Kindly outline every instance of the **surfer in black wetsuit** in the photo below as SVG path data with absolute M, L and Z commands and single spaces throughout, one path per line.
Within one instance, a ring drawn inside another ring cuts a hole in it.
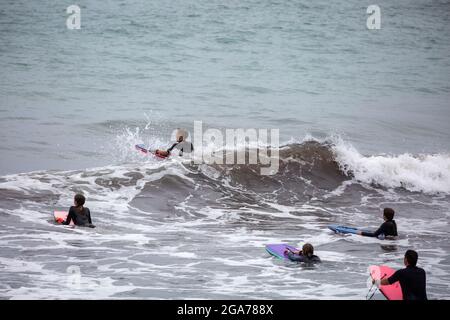
M 90 212 L 89 208 L 84 207 L 85 202 L 85 198 L 82 194 L 77 194 L 74 198 L 74 206 L 71 206 L 66 221 L 61 224 L 69 225 L 72 220 L 76 226 L 84 226 L 93 228 L 95 227 L 92 223 Z
M 178 149 L 179 151 L 179 156 L 182 156 L 184 152 L 186 153 L 190 153 L 194 150 L 193 145 L 193 144 L 185 140 L 188 136 L 188 132 L 185 130 L 181 129 L 177 129 L 176 136 L 176 140 L 177 140 L 170 148 L 165 151 L 166 150 L 161 150 L 159 149 L 155 151 L 156 154 L 161 156 L 166 157 L 174 150 L 172 149 Z
M 310 263 L 321 262 L 320 258 L 317 256 L 312 253 L 314 253 L 314 249 L 312 245 L 308 243 L 307 242 L 304 246 L 303 244 L 302 250 L 297 252 L 292 251 L 288 249 L 285 252 L 285 253 L 291 261 Z
M 393 284 L 399 280 L 403 295 L 403 300 L 427 300 L 426 287 L 426 275 L 425 270 L 416 266 L 418 259 L 418 253 L 413 250 L 407 250 L 404 257 L 404 263 L 406 268 L 398 270 L 390 277 L 379 280 L 380 279 L 371 281 L 376 284 L 379 288 L 380 285 L 389 285 Z
M 389 239 L 389 238 L 394 239 L 398 236 L 397 230 L 397 226 L 395 220 L 393 220 L 395 212 L 393 209 L 389 208 L 385 208 L 383 214 L 383 219 L 386 221 L 374 232 L 372 232 L 358 231 L 358 234 L 363 236 L 374 237 L 378 237 L 381 235 L 383 235 Z

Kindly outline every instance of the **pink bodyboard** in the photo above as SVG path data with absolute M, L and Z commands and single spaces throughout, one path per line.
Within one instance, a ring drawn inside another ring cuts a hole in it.
M 390 285 L 382 285 L 379 289 L 384 296 L 389 300 L 403 300 L 403 296 L 401 287 L 399 282 L 395 282 L 394 284 Z M 372 278 L 376 280 L 380 279 L 386 279 L 393 275 L 395 271 L 391 268 L 387 266 L 370 266 L 369 271 Z

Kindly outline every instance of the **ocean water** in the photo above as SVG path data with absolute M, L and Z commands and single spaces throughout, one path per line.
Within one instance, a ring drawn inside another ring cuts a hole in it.
M 419 253 L 419 265 L 427 271 L 427 293 L 430 299 L 450 299 L 450 209 L 450 1 L 376 1 L 381 9 L 381 30 L 367 30 L 367 4 L 354 0 L 339 3 L 324 1 L 143 1 L 77 1 L 81 9 L 81 30 L 68 30 L 66 24 L 68 1 L 2 1 L 0 5 L 0 299 L 55 299 L 82 298 L 145 299 L 259 299 L 366 299 L 368 266 L 382 264 L 401 269 L 404 251 L 415 248 Z M 197 165 L 177 157 L 164 161 L 137 153 L 133 146 L 139 142 L 155 148 L 171 145 L 173 128 L 184 127 L 192 131 L 194 121 L 202 121 L 205 128 L 255 128 L 280 129 L 280 169 L 274 176 L 260 176 L 260 166 Z M 381 213 L 383 207 L 394 207 L 400 236 L 398 241 L 336 235 L 326 228 L 330 223 L 375 228 L 382 222 Z M 264 244 L 282 242 L 298 246 L 310 241 L 324 263 L 311 267 L 278 261 L 266 253 Z M 85 193 L 96 229 L 70 228 L 53 224 L 52 210 L 67 210 L 76 192 Z

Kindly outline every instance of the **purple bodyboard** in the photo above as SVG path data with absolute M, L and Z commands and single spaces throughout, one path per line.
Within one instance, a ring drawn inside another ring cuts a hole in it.
M 292 246 L 285 244 L 267 244 L 266 247 L 267 252 L 276 257 L 280 259 L 282 259 L 289 260 L 288 256 L 284 254 L 284 252 L 287 248 L 288 249 L 298 252 L 300 250 Z

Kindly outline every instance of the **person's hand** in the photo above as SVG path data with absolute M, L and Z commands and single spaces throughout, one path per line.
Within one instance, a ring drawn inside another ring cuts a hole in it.
M 373 284 L 377 285 L 375 286 L 379 288 L 381 285 L 381 280 L 379 279 L 375 279 L 377 280 L 373 279 L 372 281 L 372 285 Z

